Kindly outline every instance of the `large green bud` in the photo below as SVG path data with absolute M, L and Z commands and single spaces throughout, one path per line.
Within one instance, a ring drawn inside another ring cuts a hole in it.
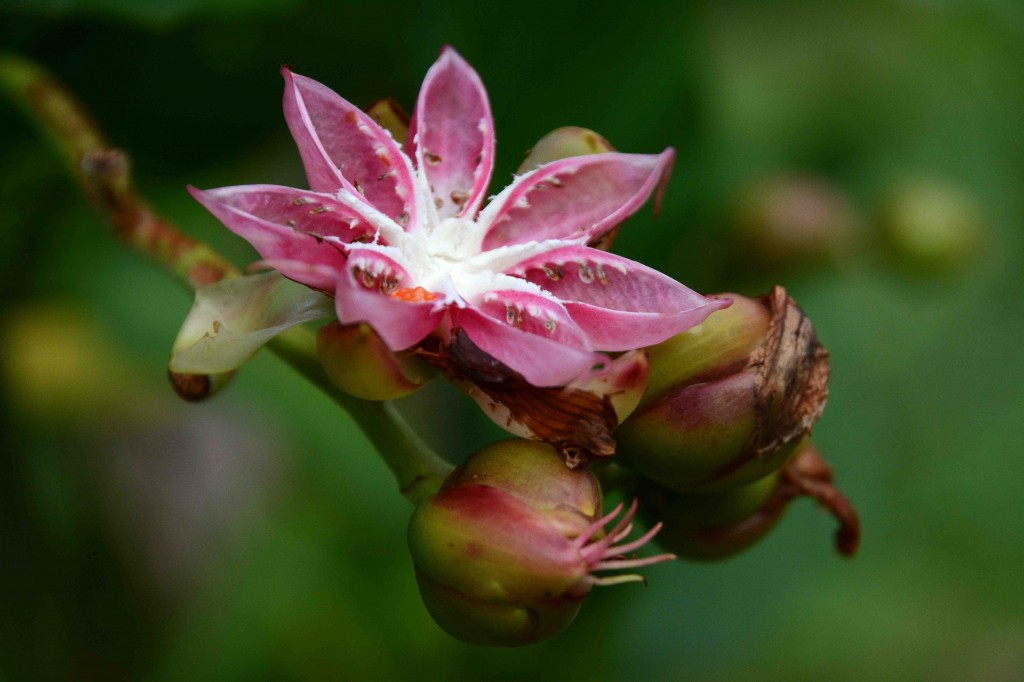
M 648 389 L 640 406 L 616 433 L 620 457 L 640 473 L 662 486 L 678 492 L 704 492 L 725 490 L 757 481 L 778 469 L 820 416 L 827 396 L 828 364 L 826 350 L 819 344 L 809 320 L 779 286 L 760 300 L 730 294 L 734 304 L 711 315 L 703 324 L 649 349 L 650 371 Z
M 641 580 L 639 576 L 623 575 L 601 578 L 592 575 L 596 571 L 635 567 L 673 558 L 670 554 L 633 560 L 620 556 L 641 547 L 657 532 L 658 526 L 636 541 L 618 545 L 631 530 L 632 509 L 606 534 L 603 527 L 621 511 L 621 507 L 602 517 L 602 492 L 596 477 L 585 469 L 567 469 L 561 456 L 549 445 L 525 440 L 508 440 L 491 445 L 474 454 L 447 479 L 441 491 L 416 509 L 409 524 L 409 544 L 423 601 L 436 622 L 451 635 L 468 643 L 498 646 L 517 646 L 538 642 L 558 634 L 573 621 L 582 600 L 594 585 Z

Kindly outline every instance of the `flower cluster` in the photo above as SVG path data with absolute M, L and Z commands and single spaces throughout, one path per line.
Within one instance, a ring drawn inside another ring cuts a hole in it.
M 493 170 L 495 142 L 490 105 L 479 77 L 455 51 L 447 47 L 425 77 L 404 146 L 364 112 L 319 83 L 285 69 L 284 113 L 304 163 L 311 190 L 269 185 L 252 185 L 191 192 L 230 229 L 251 242 L 267 265 L 293 280 L 334 297 L 337 316 L 342 323 L 368 322 L 393 352 L 411 347 L 434 333 L 445 341 L 458 328 L 480 349 L 536 386 L 562 386 L 607 361 L 595 351 L 624 351 L 655 344 L 694 326 L 728 302 L 707 299 L 654 269 L 590 247 L 640 207 L 665 182 L 675 154 L 670 148 L 657 155 L 603 153 L 555 160 L 523 173 L 482 209 Z
M 761 300 L 732 295 L 705 297 L 651 268 L 605 251 L 620 223 L 664 187 L 675 154 L 620 154 L 590 130 L 564 128 L 542 139 L 510 185 L 484 205 L 493 169 L 495 143 L 490 106 L 480 78 L 454 50 L 446 48 L 427 74 L 411 119 L 382 127 L 373 117 L 313 80 L 285 71 L 284 112 L 304 163 L 311 190 L 260 184 L 191 192 L 231 230 L 249 241 L 272 272 L 203 287 L 176 343 L 170 369 L 179 389 L 199 384 L 202 398 L 274 335 L 309 320 L 337 317 L 319 330 L 317 350 L 325 375 L 350 395 L 369 400 L 389 400 L 417 390 L 429 377 L 419 357 L 441 369 L 505 429 L 524 438 L 484 447 L 420 497 L 409 526 L 409 544 L 422 597 L 432 616 L 447 632 L 467 642 L 511 646 L 541 641 L 567 628 L 592 586 L 642 580 L 638 575 L 597 575 L 675 559 L 675 554 L 633 557 L 666 524 L 660 543 L 685 559 L 718 559 L 742 550 L 767 533 L 793 498 L 810 495 L 840 520 L 837 548 L 848 556 L 856 550 L 859 528 L 850 503 L 833 487 L 831 470 L 806 438 L 827 398 L 828 358 L 807 318 L 779 286 Z M 623 505 L 606 515 L 600 482 L 587 462 L 614 454 L 619 439 L 621 472 L 639 498 L 610 530 Z M 629 540 L 636 509 L 653 524 L 639 539 Z

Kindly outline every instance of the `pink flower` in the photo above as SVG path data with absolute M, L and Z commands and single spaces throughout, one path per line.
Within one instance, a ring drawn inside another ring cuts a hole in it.
M 537 386 L 562 386 L 608 360 L 595 351 L 622 351 L 658 343 L 695 325 L 726 303 L 705 298 L 651 268 L 588 246 L 636 211 L 667 177 L 675 153 L 670 148 L 658 155 L 606 153 L 557 160 L 517 177 L 481 211 L 493 169 L 495 142 L 489 101 L 478 75 L 452 48 L 445 48 L 423 82 L 404 150 L 364 112 L 319 83 L 285 70 L 284 116 L 302 155 L 311 190 L 253 184 L 191 193 L 229 228 L 250 242 L 267 264 L 295 281 L 334 296 L 337 316 L 344 323 L 367 322 L 393 351 L 409 348 L 435 332 L 447 341 L 453 329 L 460 328 L 475 345 Z

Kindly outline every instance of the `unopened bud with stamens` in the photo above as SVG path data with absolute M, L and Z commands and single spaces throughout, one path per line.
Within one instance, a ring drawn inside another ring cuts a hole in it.
M 630 507 L 609 532 L 604 528 L 622 513 L 622 504 L 603 516 L 601 490 L 597 480 L 587 469 L 569 469 L 551 446 L 524 440 L 497 442 L 474 454 L 450 476 L 440 492 L 415 510 L 409 526 L 409 544 L 423 601 L 436 622 L 451 635 L 468 643 L 498 646 L 519 646 L 544 640 L 561 632 L 573 621 L 582 600 L 593 586 L 644 580 L 638 575 L 596 576 L 597 572 L 636 568 L 675 558 L 670 553 L 637 559 L 625 556 L 646 544 L 660 530 L 660 523 L 638 539 L 627 542 L 637 504 Z

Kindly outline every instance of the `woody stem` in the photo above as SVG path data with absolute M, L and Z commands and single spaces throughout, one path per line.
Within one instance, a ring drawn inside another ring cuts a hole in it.
M 185 234 L 151 208 L 134 188 L 127 158 L 123 152 L 111 146 L 79 101 L 48 72 L 26 59 L 11 54 L 0 54 L 0 90 L 21 108 L 52 145 L 93 206 L 125 245 L 149 257 L 189 290 L 241 274 L 236 267 L 207 245 Z M 434 453 L 390 404 L 364 401 L 343 393 L 330 382 L 317 359 L 313 334 L 306 328 L 296 326 L 275 338 L 269 345 L 276 354 L 324 392 L 355 421 L 394 474 L 402 494 L 414 504 L 435 493 L 453 466 Z

